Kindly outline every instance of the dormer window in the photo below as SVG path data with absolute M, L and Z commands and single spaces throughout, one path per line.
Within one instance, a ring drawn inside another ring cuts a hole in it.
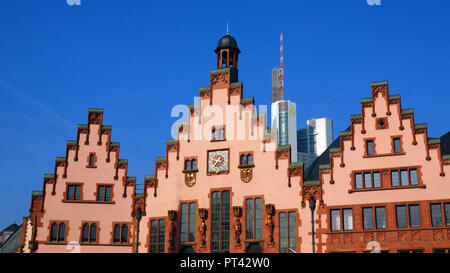
M 87 161 L 88 165 L 85 167 L 90 168 L 96 168 L 97 166 L 96 167 L 97 158 L 95 153 L 90 153 L 87 159 L 88 163 Z
M 247 153 L 244 153 L 240 155 L 240 165 L 242 166 L 246 166 L 253 165 L 253 155 L 251 153 L 245 154 Z
M 373 140 L 367 140 L 366 143 L 366 151 L 367 155 L 374 155 L 374 145 Z
M 240 164 L 243 165 L 247 165 L 247 156 L 245 155 L 241 155 L 241 159 L 240 162 L 241 160 Z
M 394 153 L 401 153 L 400 138 L 394 138 L 393 141 L 394 149 Z
M 186 160 L 185 161 L 185 169 L 186 171 L 197 170 L 197 160 L 195 159 L 188 159 Z
M 222 128 L 213 128 L 212 131 L 212 141 L 220 141 L 225 140 L 225 130 L 222 126 Z
M 192 169 L 191 160 L 186 160 L 185 163 L 185 170 L 191 170 Z

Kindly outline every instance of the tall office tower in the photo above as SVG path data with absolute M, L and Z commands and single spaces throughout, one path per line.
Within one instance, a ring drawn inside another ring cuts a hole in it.
M 280 100 L 272 103 L 271 108 L 271 127 L 278 130 L 278 145 L 291 145 L 291 161 L 296 163 L 297 159 L 297 136 L 296 107 L 296 103 L 292 102 L 288 100 Z
M 272 69 L 272 75 L 271 79 L 272 85 L 272 103 L 276 102 L 277 101 L 284 100 L 284 92 L 281 91 L 280 88 L 281 83 L 280 82 L 281 69 L 279 68 L 276 68 Z
M 333 124 L 331 119 L 325 118 L 320 118 L 318 119 L 311 119 L 307 121 L 307 127 L 297 131 L 298 139 L 297 137 L 298 145 L 298 160 L 304 162 L 306 167 L 307 167 L 314 161 L 316 157 L 321 155 L 328 147 L 332 143 L 333 139 Z
M 284 99 L 284 76 L 283 41 L 283 33 L 280 34 L 280 67 L 272 69 L 271 77 L 272 81 L 272 94 L 271 117 L 271 125 L 272 129 L 278 129 L 278 145 L 286 145 L 290 144 L 291 148 L 291 162 L 297 162 L 297 138 L 296 107 L 296 103 Z

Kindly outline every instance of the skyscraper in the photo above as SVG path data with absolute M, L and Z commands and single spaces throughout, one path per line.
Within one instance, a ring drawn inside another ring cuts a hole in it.
M 281 69 L 279 68 L 276 68 L 272 69 L 272 75 L 271 79 L 272 85 L 272 103 L 276 102 L 277 101 L 284 100 L 284 91 L 280 91 L 280 87 L 281 85 L 280 81 Z
M 272 69 L 271 75 L 272 87 L 271 126 L 271 129 L 278 129 L 278 145 L 291 145 L 291 162 L 297 162 L 297 138 L 296 107 L 296 103 L 284 99 L 284 83 L 283 76 L 284 72 L 283 45 L 283 33 L 280 34 L 280 67 Z
M 303 161 L 306 167 L 310 165 L 314 161 L 316 157 L 323 153 L 332 142 L 333 140 L 333 124 L 331 119 L 327 118 L 319 118 L 317 119 L 311 119 L 307 121 L 307 127 L 297 131 L 298 161 Z
M 288 100 L 281 100 L 272 103 L 271 110 L 271 129 L 278 129 L 278 145 L 291 145 L 291 161 L 296 163 L 297 159 L 297 136 L 296 107 L 296 103 L 292 102 Z

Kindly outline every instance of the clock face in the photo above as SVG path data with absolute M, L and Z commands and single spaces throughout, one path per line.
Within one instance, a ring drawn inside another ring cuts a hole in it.
M 218 173 L 228 171 L 228 150 L 222 150 L 218 151 L 212 151 L 208 153 L 208 172 L 213 173 Z

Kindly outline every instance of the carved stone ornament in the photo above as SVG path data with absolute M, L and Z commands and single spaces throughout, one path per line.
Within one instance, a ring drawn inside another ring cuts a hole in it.
M 245 183 L 249 183 L 252 179 L 252 172 L 253 168 L 241 168 L 240 171 L 241 180 Z
M 176 152 L 178 148 L 178 143 L 170 143 L 168 144 L 167 145 L 167 151 L 170 152 Z
M 186 186 L 191 187 L 193 187 L 195 185 L 196 181 L 196 173 L 194 172 L 186 172 L 185 175 L 185 182 Z
M 320 205 L 323 206 L 324 202 L 323 204 L 321 189 L 322 188 L 318 185 L 314 185 L 316 186 L 303 186 L 302 189 L 302 208 L 306 207 L 305 206 L 305 200 L 309 200 L 312 196 L 316 200 L 320 200 Z
M 201 241 L 201 247 L 206 247 L 206 242 L 207 226 L 206 221 L 208 217 L 208 210 L 204 208 L 199 208 L 199 216 L 201 220 L 200 226 L 199 229 L 201 237 L 200 243 Z
M 89 124 L 101 124 L 101 114 L 99 113 L 98 113 L 93 112 L 89 113 Z
M 168 240 L 170 249 L 175 247 L 176 226 L 177 212 L 178 211 L 173 210 L 169 210 L 168 213 L 169 220 L 171 221 L 170 225 L 169 240 Z
M 240 236 L 242 232 L 242 225 L 240 221 L 240 219 L 242 216 L 242 207 L 237 206 L 233 206 L 233 214 L 236 218 L 233 225 L 234 233 L 235 246 L 239 246 L 241 245 L 241 241 Z
M 211 75 L 211 84 L 214 85 L 216 85 L 220 80 L 223 84 L 227 84 L 228 83 L 227 74 L 229 73 L 224 72 L 226 73 L 215 73 Z
M 275 206 L 272 204 L 266 204 L 265 208 L 268 216 L 268 218 L 265 222 L 269 236 L 269 240 L 268 244 L 271 245 L 275 244 L 274 243 L 274 238 L 273 234 L 275 225 L 275 223 L 273 220 L 273 216 L 275 215 Z
M 237 86 L 235 87 L 230 87 L 230 95 L 239 95 L 241 92 L 241 87 Z
M 241 218 L 242 216 L 242 207 L 238 206 L 233 206 L 233 215 L 238 218 Z

